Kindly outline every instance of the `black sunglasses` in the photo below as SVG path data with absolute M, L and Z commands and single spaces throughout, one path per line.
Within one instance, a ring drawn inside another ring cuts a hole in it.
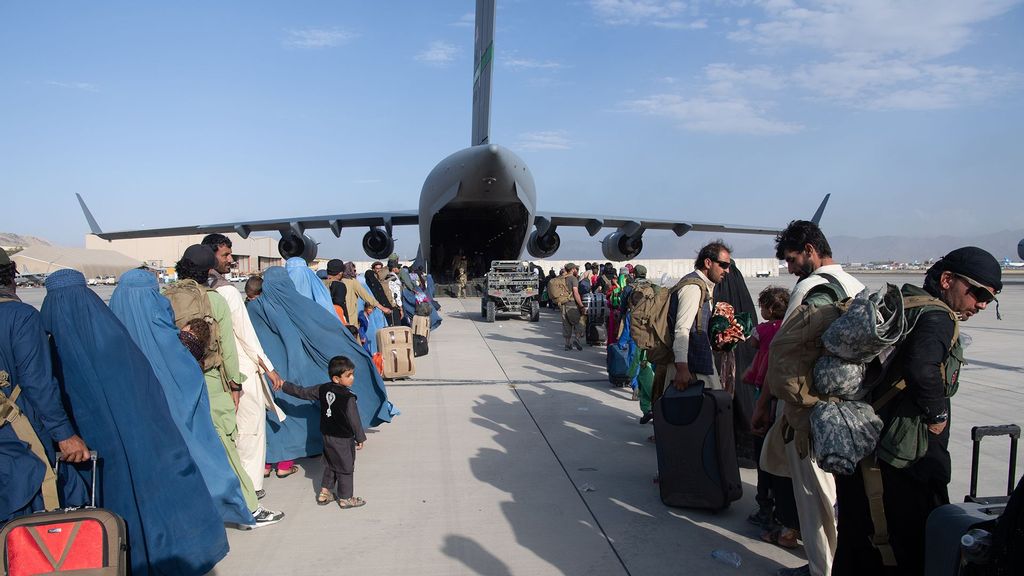
M 995 298 L 994 294 L 987 289 L 976 285 L 967 277 L 959 274 L 953 274 L 962 280 L 968 287 L 968 292 L 980 303 L 984 303 L 986 304 L 992 302 Z
M 711 261 L 719 265 L 723 270 L 727 270 L 731 267 L 732 263 L 729 261 L 725 262 L 715 259 L 711 259 Z

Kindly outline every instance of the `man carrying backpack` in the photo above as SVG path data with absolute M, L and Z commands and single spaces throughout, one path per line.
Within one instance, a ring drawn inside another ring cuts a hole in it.
M 951 474 L 949 444 L 950 397 L 956 392 L 963 351 L 959 338 L 959 323 L 986 309 L 1002 288 L 1000 265 L 992 255 L 978 247 L 963 247 L 948 253 L 926 272 L 923 288 L 907 284 L 901 288 L 905 303 L 916 297 L 934 298 L 933 303 L 906 309 L 908 332 L 871 395 L 885 426 L 874 457 L 867 458 L 851 476 L 837 477 L 840 510 L 839 543 L 832 575 L 887 574 L 912 575 L 925 574 L 925 525 L 930 511 L 949 502 L 947 487 Z M 869 506 L 868 491 L 875 497 L 881 492 L 882 510 Z M 872 535 L 888 533 L 888 542 L 872 541 Z M 899 432 L 900 428 L 914 430 L 909 434 Z
M 197 244 L 187 248 L 175 267 L 178 277 L 178 281 L 164 289 L 164 294 L 170 301 L 178 328 L 197 318 L 204 321 L 210 326 L 210 337 L 203 363 L 204 376 L 209 397 L 212 420 L 234 471 L 239 480 L 245 501 L 255 520 L 254 528 L 269 525 L 280 521 L 284 514 L 266 509 L 259 505 L 252 481 L 241 463 L 236 444 L 238 431 L 236 412 L 245 379 L 240 373 L 230 308 L 223 296 L 207 286 L 210 270 L 217 266 L 216 256 L 208 246 Z
M 797 576 L 808 574 L 815 576 L 828 576 L 831 572 L 837 544 L 835 508 L 836 490 L 833 476 L 818 467 L 810 450 L 808 432 L 790 427 L 786 418 L 778 418 L 767 435 L 763 454 L 773 454 L 772 444 L 786 438 L 784 449 L 787 472 L 792 479 L 797 512 L 808 565 L 796 568 L 783 568 L 776 573 L 782 576 Z M 776 257 L 787 262 L 789 272 L 800 278 L 792 291 L 780 333 L 785 329 L 786 321 L 800 305 L 813 307 L 826 305 L 854 296 L 864 289 L 864 285 L 844 271 L 841 266 L 833 262 L 831 249 L 827 240 L 817 224 L 809 221 L 796 220 L 791 222 L 776 238 Z M 754 427 L 767 425 L 767 409 L 772 396 L 766 388 L 760 396 L 752 419 Z M 776 354 L 774 346 L 769 356 Z M 805 409 L 795 405 L 794 409 Z
M 714 362 L 708 328 L 713 311 L 712 294 L 716 285 L 721 283 L 732 265 L 731 249 L 719 239 L 702 247 L 695 261 L 695 270 L 683 277 L 680 288 L 671 296 L 669 307 L 669 320 L 674 322 L 672 348 L 674 363 L 667 364 L 665 385 L 671 384 L 681 391 L 697 380 L 703 381 L 707 389 L 721 390 L 722 386 Z
M 244 299 L 237 287 L 230 283 L 225 276 L 229 273 L 234 262 L 231 239 L 216 232 L 203 238 L 202 243 L 214 252 L 216 265 L 210 270 L 210 287 L 223 297 L 230 311 L 234 339 L 238 355 L 239 373 L 243 376 L 242 391 L 236 405 L 237 432 L 235 436 L 237 450 L 241 463 L 250 479 L 258 499 L 265 495 L 263 487 L 266 450 L 266 429 L 267 411 L 276 411 L 272 393 L 263 380 L 264 373 L 277 389 L 284 382 L 260 344 L 246 309 Z M 284 415 L 279 413 L 278 418 Z
M 548 292 L 552 302 L 560 308 L 563 325 L 563 336 L 565 340 L 565 350 L 577 349 L 583 350 L 580 340 L 584 335 L 584 329 L 583 314 L 585 310 L 579 290 L 578 267 L 575 263 L 567 263 L 564 267 L 562 275 L 549 281 L 548 286 Z

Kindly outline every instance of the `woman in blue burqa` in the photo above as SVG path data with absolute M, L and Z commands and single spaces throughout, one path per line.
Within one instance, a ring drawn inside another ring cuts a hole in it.
M 340 323 L 337 316 L 297 292 L 294 283 L 284 268 L 272 266 L 263 274 L 263 293 L 246 305 L 260 343 L 279 372 L 287 375 L 290 382 L 303 387 L 319 386 L 329 380 L 327 366 L 332 357 L 342 355 L 351 359 L 355 365 L 355 381 L 351 391 L 358 396 L 358 407 L 364 429 L 389 421 L 398 412 L 388 400 L 384 384 L 369 355 Z M 323 453 L 317 404 L 281 393 L 276 395 L 276 401 L 288 418 L 281 422 L 270 416 L 267 431 L 267 462 L 276 462 Z
M 172 417 L 202 475 L 209 492 L 225 523 L 252 525 L 254 519 L 245 502 L 238 479 L 232 468 L 212 421 L 204 377 L 198 362 L 180 341 L 170 301 L 160 294 L 157 278 L 148 271 L 137 269 L 126 272 L 121 276 L 110 300 L 110 308 L 127 330 L 132 339 L 149 361 L 162 387 Z
M 336 317 L 333 301 L 327 288 L 317 275 L 309 267 L 306 261 L 299 256 L 286 259 L 285 268 L 294 285 L 295 290 L 303 296 L 317 303 Z
M 159 575 L 206 574 L 229 551 L 224 524 L 168 408 L 165 394 L 150 364 L 113 313 L 87 285 L 82 273 L 64 268 L 46 278 L 47 294 L 41 308 L 44 327 L 52 336 L 56 357 L 55 373 L 68 400 L 70 410 L 82 437 L 101 459 L 96 503 L 122 516 L 127 526 L 131 573 L 136 576 Z

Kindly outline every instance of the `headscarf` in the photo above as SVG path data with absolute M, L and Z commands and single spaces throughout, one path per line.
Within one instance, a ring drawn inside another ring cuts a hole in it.
M 127 272 L 121 276 L 110 300 L 110 309 L 122 323 L 130 336 L 148 360 L 163 390 L 172 417 L 201 473 L 210 494 L 225 523 L 252 524 L 252 515 L 245 502 L 238 479 L 231 466 L 212 420 L 203 371 L 191 352 L 179 343 L 179 332 L 174 322 L 174 314 L 168 299 L 160 294 L 157 280 L 151 273 L 136 269 Z M 182 331 L 180 336 L 189 337 L 197 344 L 200 359 L 207 349 L 196 335 Z
M 86 284 L 84 276 L 78 271 L 63 268 L 46 278 L 47 293 L 41 308 L 44 327 L 51 333 L 58 360 L 56 373 L 82 437 L 101 459 L 102 478 L 97 487 L 97 505 L 111 510 L 125 519 L 131 550 L 131 573 L 137 576 L 153 574 L 206 574 L 227 554 L 228 546 L 223 521 L 168 408 L 165 393 L 150 364 L 112 312 Z
M 356 266 L 354 262 L 348 262 L 344 265 L 343 274 L 343 278 L 351 279 L 355 279 L 357 276 L 357 271 Z
M 294 289 L 303 296 L 315 302 L 334 315 L 334 306 L 329 292 L 323 283 L 309 267 L 304 259 L 300 257 L 293 257 L 286 260 L 285 268 L 293 283 Z
M 355 382 L 351 391 L 357 395 L 360 418 L 364 427 L 371 427 L 390 420 L 397 412 L 388 400 L 384 384 L 374 366 L 371 358 L 347 330 L 340 329 L 335 313 L 327 314 L 310 300 L 299 296 L 289 275 L 282 267 L 272 267 L 265 272 L 262 296 L 246 305 L 255 331 L 265 351 L 279 372 L 288 376 L 288 380 L 302 387 L 317 386 L 329 380 L 327 369 L 331 358 L 338 355 L 347 356 L 355 365 Z M 288 418 L 283 422 L 269 421 L 267 432 L 267 461 L 274 462 L 322 453 L 318 407 L 313 403 L 278 392 L 275 399 Z

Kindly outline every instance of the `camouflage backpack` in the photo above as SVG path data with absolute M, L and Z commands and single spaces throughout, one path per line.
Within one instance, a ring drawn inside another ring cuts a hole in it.
M 176 326 L 180 329 L 193 319 L 201 319 L 208 324 L 210 331 L 210 337 L 206 353 L 203 359 L 203 372 L 209 371 L 214 368 L 223 368 L 223 359 L 220 349 L 220 342 L 219 325 L 213 316 L 208 294 L 209 288 L 200 285 L 194 280 L 188 279 L 178 281 L 164 288 L 163 294 L 170 302 L 174 313 Z
M 697 278 L 684 278 L 672 287 L 667 289 L 646 281 L 635 283 L 629 297 L 628 307 L 631 318 L 630 333 L 639 348 L 647 351 L 648 358 L 657 365 L 675 362 L 672 350 L 673 332 L 669 317 L 671 296 L 687 285 L 697 285 L 701 291 L 701 303 L 706 302 L 710 297 L 705 283 Z M 703 306 L 698 308 L 699 316 Z M 698 321 L 699 326 L 704 324 Z

